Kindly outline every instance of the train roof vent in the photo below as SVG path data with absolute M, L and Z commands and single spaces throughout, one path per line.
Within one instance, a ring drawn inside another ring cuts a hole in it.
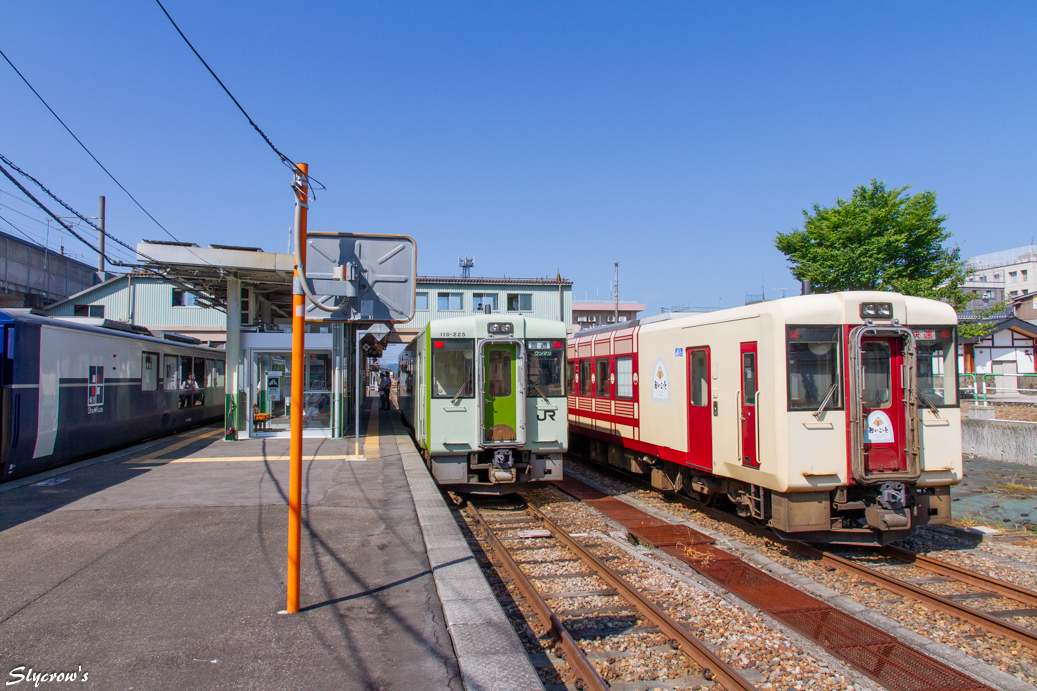
M 155 335 L 159 336 L 164 339 L 174 342 L 195 345 L 203 344 L 201 340 L 197 338 L 177 333 L 165 331 L 155 332 Z
M 124 332 L 142 335 L 151 336 L 152 332 L 145 327 L 114 320 L 110 320 L 98 317 L 73 317 L 61 316 L 63 317 L 53 317 L 58 320 L 98 327 Z

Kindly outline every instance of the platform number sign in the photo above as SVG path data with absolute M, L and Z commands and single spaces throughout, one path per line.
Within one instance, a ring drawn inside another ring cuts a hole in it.
M 87 410 L 88 414 L 100 413 L 103 412 L 104 398 L 104 366 L 90 366 L 89 369 Z

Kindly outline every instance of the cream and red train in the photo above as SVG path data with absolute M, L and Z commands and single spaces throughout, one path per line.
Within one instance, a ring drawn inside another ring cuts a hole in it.
M 950 487 L 962 478 L 960 415 L 957 398 L 956 315 L 952 307 L 941 302 L 886 292 L 846 292 L 793 297 L 708 313 L 662 315 L 581 332 L 568 341 L 568 400 L 571 446 L 602 462 L 651 475 L 653 485 L 704 499 L 727 497 L 741 514 L 766 523 L 781 534 L 805 540 L 846 543 L 883 544 L 911 533 L 918 525 L 950 521 Z

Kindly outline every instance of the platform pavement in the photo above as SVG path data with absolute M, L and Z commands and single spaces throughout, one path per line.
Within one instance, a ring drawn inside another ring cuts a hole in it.
M 374 401 L 369 399 L 361 422 L 369 434 L 360 439 L 364 460 L 343 460 L 354 453 L 351 440 L 306 440 L 304 445 L 302 611 L 295 615 L 277 615 L 284 607 L 287 533 L 287 439 L 219 442 L 219 429 L 203 428 L 0 487 L 0 680 L 11 681 L 10 671 L 20 666 L 42 672 L 79 671 L 90 676 L 76 688 L 121 689 L 515 689 L 541 688 L 518 669 L 500 686 L 508 659 L 491 657 L 522 651 L 518 638 L 499 628 L 504 613 L 486 606 L 486 581 L 471 580 L 459 589 L 449 576 L 460 570 L 474 579 L 473 560 L 450 539 L 449 511 L 392 413 L 371 416 Z M 479 623 L 498 626 L 496 639 Z

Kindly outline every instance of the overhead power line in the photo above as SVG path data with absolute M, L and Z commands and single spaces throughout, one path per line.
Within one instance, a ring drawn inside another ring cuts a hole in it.
M 203 65 L 241 112 L 245 116 L 249 123 L 262 138 L 274 153 L 278 155 L 282 163 L 289 167 L 296 174 L 308 178 L 311 183 L 316 183 L 321 189 L 325 188 L 322 184 L 306 175 L 304 175 L 295 163 L 275 146 L 270 139 L 249 115 L 223 82 L 189 40 L 163 5 L 161 0 L 155 0 L 158 5 L 177 32 Z
M 98 159 L 58 115 L 5 54 L 0 49 L 0 54 L 10 66 L 47 109 L 90 157 L 135 204 L 159 227 L 175 241 L 180 242 L 176 237 L 149 212 L 140 203 L 115 177 Z

